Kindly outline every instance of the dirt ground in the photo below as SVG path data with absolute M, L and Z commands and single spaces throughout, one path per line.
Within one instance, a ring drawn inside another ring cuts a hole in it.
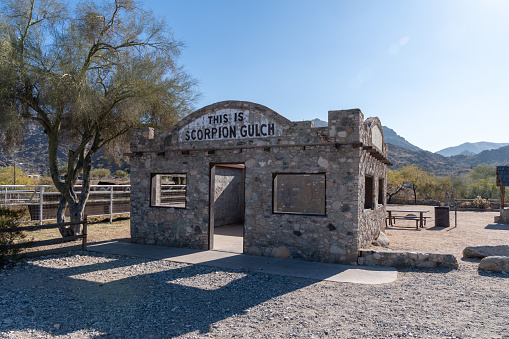
M 414 221 L 397 220 L 396 224 L 386 228 L 385 232 L 390 242 L 389 249 L 428 252 L 440 252 L 454 254 L 460 262 L 463 249 L 468 246 L 495 245 L 509 245 L 509 224 L 494 223 L 494 216 L 499 215 L 499 211 L 458 211 L 456 223 L 454 210 L 450 212 L 450 227 L 435 227 L 435 215 L 433 206 L 415 205 L 389 205 L 388 208 L 397 209 L 428 210 L 426 216 L 431 217 L 424 228 L 416 229 Z M 130 235 L 130 220 L 125 217 L 115 219 L 111 225 L 106 219 L 89 223 L 89 230 L 88 243 L 95 243 L 116 240 L 129 241 Z M 81 249 L 80 241 L 26 250 L 32 255 L 44 254 L 48 251 L 77 250 Z M 45 233 L 43 238 L 59 238 L 58 230 L 50 230 L 54 233 Z M 372 249 L 380 249 L 373 246 Z
M 470 246 L 493 245 L 509 245 L 509 224 L 494 223 L 494 217 L 499 215 L 499 211 L 458 211 L 456 221 L 454 211 L 450 211 L 449 215 L 450 219 L 450 227 L 435 227 L 435 215 L 433 206 L 407 205 L 389 205 L 388 208 L 395 209 L 430 210 L 425 215 L 431 217 L 427 222 L 424 228 L 416 230 L 415 221 L 397 220 L 395 225 L 387 227 L 385 232 L 389 239 L 390 243 L 389 248 L 396 250 L 405 250 L 429 252 L 437 252 L 450 253 L 456 256 L 458 260 L 462 258 L 462 252 L 465 247 Z

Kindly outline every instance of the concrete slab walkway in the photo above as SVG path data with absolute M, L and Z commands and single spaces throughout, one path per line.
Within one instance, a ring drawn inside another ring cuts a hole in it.
M 382 284 L 394 282 L 397 278 L 397 272 L 396 268 L 385 267 L 354 266 L 306 261 L 291 259 L 285 259 L 255 256 L 212 250 L 197 250 L 150 245 L 144 245 L 125 242 L 113 241 L 104 243 L 88 244 L 88 250 L 97 252 L 147 258 L 216 267 L 230 269 L 244 269 L 250 271 L 310 279 L 365 284 Z

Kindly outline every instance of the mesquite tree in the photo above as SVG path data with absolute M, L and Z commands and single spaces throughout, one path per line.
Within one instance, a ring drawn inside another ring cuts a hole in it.
M 12 0 L 3 2 L 0 21 L 0 130 L 4 143 L 12 145 L 22 140 L 25 123 L 33 120 L 41 125 L 48 137 L 49 166 L 53 183 L 62 195 L 57 216 L 59 222 L 64 221 L 64 211 L 68 206 L 72 222 L 80 220 L 89 195 L 91 162 L 93 156 L 103 148 L 109 155 L 120 155 L 127 149 L 129 128 L 145 125 L 168 128 L 190 111 L 194 96 L 194 82 L 176 63 L 182 44 L 174 38 L 164 22 L 130 0 L 84 1 L 71 9 L 58 0 Z M 56 154 L 60 148 L 68 154 L 65 179 L 61 179 Z M 79 227 L 61 230 L 63 236 L 79 234 Z M 81 192 L 76 192 L 75 184 L 81 172 L 84 178 Z

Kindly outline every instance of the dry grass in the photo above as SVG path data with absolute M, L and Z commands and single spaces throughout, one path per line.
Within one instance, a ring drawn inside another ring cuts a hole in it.
M 88 218 L 88 231 L 87 242 L 90 243 L 117 240 L 128 240 L 130 237 L 130 222 L 129 215 L 119 215 L 114 217 L 112 223 L 109 222 L 109 217 L 98 217 Z M 77 250 L 81 250 L 81 240 L 76 240 L 74 241 L 34 248 L 27 248 L 22 251 L 24 254 L 31 255 L 39 255 L 47 253 L 45 252 L 51 253 L 64 251 Z M 22 242 L 38 241 L 62 238 L 58 229 L 46 229 L 35 231 L 25 232 L 26 237 Z

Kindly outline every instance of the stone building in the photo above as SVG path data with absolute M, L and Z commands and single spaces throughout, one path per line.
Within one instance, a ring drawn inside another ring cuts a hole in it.
M 292 122 L 265 106 L 244 101 L 224 101 L 207 106 L 184 118 L 170 131 L 157 133 L 151 128 L 134 129 L 131 133 L 131 238 L 133 242 L 200 249 L 213 249 L 214 230 L 222 225 L 236 223 L 243 224 L 243 254 L 356 264 L 359 250 L 369 245 L 384 229 L 386 194 L 387 146 L 384 142 L 382 126 L 378 117 L 365 119 L 359 109 L 329 111 L 327 127 L 314 128 L 312 121 Z

